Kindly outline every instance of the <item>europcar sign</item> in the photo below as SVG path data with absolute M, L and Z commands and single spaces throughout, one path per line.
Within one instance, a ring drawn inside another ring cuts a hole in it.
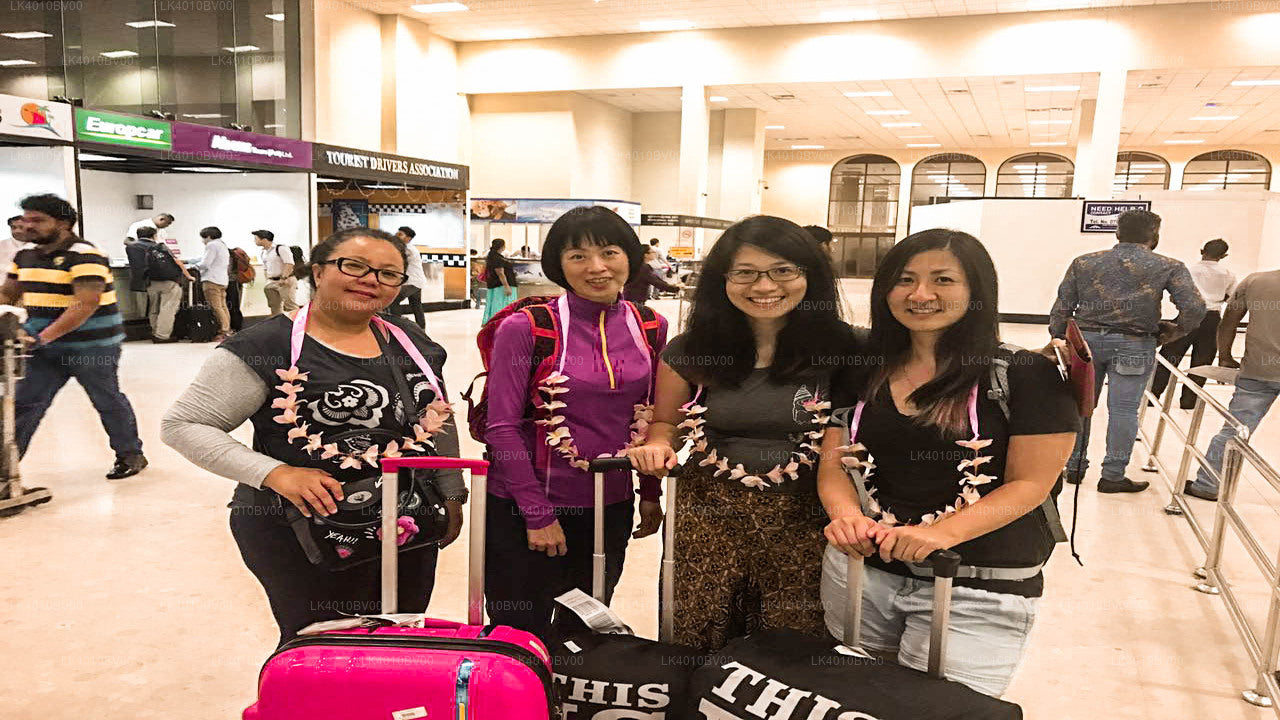
M 83 141 L 157 150 L 170 150 L 172 146 L 172 126 L 166 121 L 77 108 L 76 113 L 76 139 Z

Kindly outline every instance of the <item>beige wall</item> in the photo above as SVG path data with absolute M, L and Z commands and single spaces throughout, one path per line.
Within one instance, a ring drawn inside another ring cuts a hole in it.
M 461 148 L 462 116 L 467 110 L 465 99 L 458 95 L 456 43 L 431 33 L 426 24 L 407 18 L 400 18 L 396 28 L 395 41 L 397 71 L 394 101 L 397 133 L 395 153 L 447 162 L 459 162 L 464 154 Z
M 679 112 L 633 113 L 632 118 L 632 198 L 641 203 L 645 212 L 666 214 L 676 212 L 678 203 L 677 191 L 678 185 L 681 117 Z
M 315 5 L 315 103 L 315 136 L 312 140 L 376 151 L 382 149 L 383 67 L 381 24 L 379 15 L 347 3 L 331 0 Z
M 571 100 L 571 116 L 575 137 L 574 172 L 570 184 L 570 197 L 632 200 L 632 154 L 633 132 L 631 112 L 579 95 L 572 95 Z

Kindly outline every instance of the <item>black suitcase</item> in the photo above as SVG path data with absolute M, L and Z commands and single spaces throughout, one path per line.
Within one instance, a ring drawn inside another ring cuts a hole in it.
M 216 315 L 206 301 L 197 275 L 196 280 L 188 282 L 180 307 L 175 317 L 173 337 L 180 339 L 186 339 L 196 343 L 210 342 L 219 334 L 220 328 Z
M 849 595 L 844 644 L 790 630 L 771 630 L 731 641 L 716 657 L 716 662 L 697 671 L 691 683 L 688 718 L 749 718 L 761 707 L 787 707 L 771 717 L 781 720 L 815 718 L 856 718 L 860 720 L 1021 720 L 1024 714 L 1018 705 L 985 695 L 964 685 L 943 679 L 947 627 L 950 615 L 951 583 L 961 558 L 952 551 L 939 551 L 930 556 L 935 578 L 933 621 L 929 649 L 929 670 L 927 674 L 867 655 L 859 648 L 863 562 L 861 557 L 850 558 L 847 579 Z

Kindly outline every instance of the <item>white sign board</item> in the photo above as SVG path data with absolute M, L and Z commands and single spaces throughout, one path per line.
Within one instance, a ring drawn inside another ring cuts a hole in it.
M 47 140 L 71 142 L 73 138 L 73 108 L 67 104 L 8 95 L 0 94 L 0 136 L 5 135 L 29 137 Z

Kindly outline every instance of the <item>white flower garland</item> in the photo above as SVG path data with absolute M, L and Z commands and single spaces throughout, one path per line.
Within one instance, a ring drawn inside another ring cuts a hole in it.
M 701 394 L 701 388 L 695 397 L 680 408 L 686 419 L 676 427 L 690 430 L 687 439 L 694 441 L 693 449 L 697 452 L 706 453 L 706 457 L 697 464 L 701 466 L 716 466 L 713 478 L 729 472 L 728 480 L 739 480 L 746 486 L 762 490 L 773 485 L 779 485 L 788 480 L 793 481 L 798 478 L 800 464 L 812 468 L 820 453 L 820 443 L 826 423 L 830 420 L 831 403 L 814 398 L 803 403 L 804 409 L 814 415 L 810 421 L 817 429 L 804 432 L 804 439 L 792 453 L 785 465 L 778 464 L 766 473 L 754 475 L 747 472 L 741 462 L 733 466 L 727 456 L 719 455 L 716 449 L 709 445 L 702 427 L 706 422 L 703 416 L 707 408 L 696 403 Z
M 566 460 L 570 466 L 585 471 L 589 469 L 589 462 L 581 457 L 566 422 L 565 416 L 555 413 L 568 405 L 557 397 L 570 391 L 564 385 L 570 378 L 559 371 L 553 371 L 536 389 L 546 397 L 535 400 L 534 406 L 540 417 L 534 421 L 548 430 L 544 441 Z M 623 448 L 614 453 L 613 457 L 625 456 L 627 450 L 644 444 L 648 426 L 653 417 L 653 404 L 634 404 L 633 422 L 630 426 L 630 440 Z M 606 453 L 599 457 L 612 457 Z
M 274 388 L 282 392 L 284 396 L 273 400 L 271 407 L 283 411 L 273 418 L 274 422 L 291 426 L 287 434 L 287 440 L 291 445 L 296 441 L 303 441 L 302 449 L 312 456 L 319 452 L 322 460 L 340 458 L 340 469 L 356 469 L 366 463 L 372 467 L 379 468 L 381 458 L 400 457 L 404 449 L 424 453 L 428 447 L 435 450 L 435 443 L 431 438 L 441 430 L 453 413 L 451 405 L 438 397 L 431 402 L 413 426 L 414 437 L 404 436 L 398 441 L 392 440 L 383 447 L 372 445 L 360 452 L 341 452 L 336 443 L 324 444 L 321 433 L 309 433 L 309 423 L 299 420 L 297 410 L 300 404 L 298 399 L 310 374 L 299 372 L 297 366 L 293 365 L 286 370 L 276 369 L 276 374 L 284 382 Z M 405 398 L 404 402 L 412 402 L 412 398 Z
M 957 512 L 964 507 L 977 503 L 982 497 L 977 488 L 995 480 L 996 476 L 981 474 L 977 468 L 993 460 L 993 456 L 980 456 L 978 452 L 990 445 L 993 441 L 975 436 L 972 440 L 957 440 L 956 444 L 972 451 L 974 457 L 962 460 L 956 469 L 965 473 L 959 484 L 962 488 L 954 502 L 937 511 L 922 515 L 919 525 L 930 526 Z M 874 496 L 877 490 L 869 481 L 875 467 L 874 459 L 863 444 L 855 442 L 836 448 L 847 456 L 841 458 L 842 465 L 851 478 L 856 473 L 861 474 L 867 494 L 869 517 L 887 526 L 903 525 L 892 511 L 881 506 Z M 865 453 L 866 459 L 861 459 L 855 453 Z

